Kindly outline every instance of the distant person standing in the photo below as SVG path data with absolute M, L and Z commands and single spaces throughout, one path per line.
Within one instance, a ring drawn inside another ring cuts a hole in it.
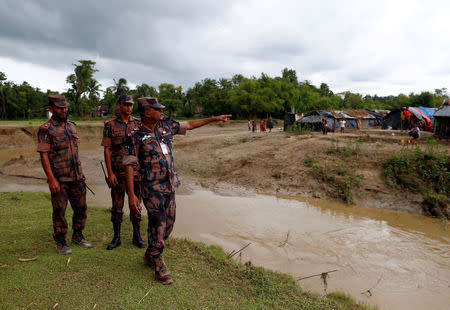
M 252 121 L 248 120 L 248 131 L 252 130 L 251 129 L 251 122 Z
M 260 130 L 261 132 L 265 132 L 266 131 L 265 124 L 265 120 L 260 120 Z
M 412 124 L 411 121 L 412 112 L 410 111 L 408 107 L 404 107 L 403 109 L 402 107 L 401 118 L 401 129 L 405 131 L 410 129 Z
M 51 118 L 41 126 L 38 132 L 38 143 L 37 150 L 40 154 L 41 163 L 44 171 L 47 177 L 48 186 L 51 193 L 51 199 L 53 210 L 53 237 L 56 242 L 56 249 L 59 254 L 70 254 L 72 251 L 67 244 L 66 237 L 68 226 L 65 215 L 68 200 L 73 210 L 72 223 L 73 234 L 72 237 L 72 242 L 86 248 L 92 247 L 91 245 L 84 237 L 82 233 L 85 226 L 87 216 L 86 189 L 85 178 L 81 168 L 81 164 L 78 152 L 78 136 L 75 123 L 67 119 L 69 105 L 66 101 L 64 96 L 58 95 L 48 95 L 49 109 L 52 114 Z
M 344 132 L 345 127 L 346 123 L 347 122 L 343 119 L 342 118 L 339 122 L 339 125 L 341 134 L 345 133 Z
M 273 120 L 271 116 L 270 115 L 267 121 L 267 126 L 269 130 L 270 133 L 273 127 L 274 127 Z
M 327 135 L 328 129 L 327 121 L 326 119 L 322 119 L 322 133 L 325 135 Z
M 252 120 L 252 124 L 251 122 L 252 126 L 252 131 L 253 133 L 256 132 L 256 127 L 257 125 L 255 120 Z
M 132 97 L 128 95 L 121 95 L 118 100 L 117 105 L 117 109 L 118 113 L 115 118 L 105 121 L 103 132 L 103 138 L 101 144 L 104 148 L 104 157 L 107 170 L 107 182 L 111 190 L 112 205 L 111 212 L 111 221 L 113 225 L 114 236 L 111 242 L 107 245 L 107 249 L 111 250 L 121 245 L 121 240 L 120 236 L 125 194 L 127 191 L 126 184 L 125 167 L 123 163 L 124 156 L 129 154 L 126 148 L 126 141 L 130 138 L 132 132 L 138 130 L 140 125 L 140 121 L 132 116 L 134 102 Z M 140 208 L 137 213 L 132 208 L 130 211 L 130 218 L 133 228 L 133 234 L 132 243 L 139 248 L 143 248 L 147 245 L 141 237 L 140 232 L 141 215 Z M 140 198 L 139 179 L 138 170 L 134 168 L 134 191 L 136 196 Z

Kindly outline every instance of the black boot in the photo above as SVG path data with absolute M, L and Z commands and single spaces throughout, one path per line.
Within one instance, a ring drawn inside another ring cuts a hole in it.
M 107 250 L 111 250 L 121 245 L 120 233 L 121 227 L 121 223 L 113 223 L 114 236 L 112 240 L 107 246 Z
M 140 230 L 140 225 L 138 224 L 133 223 L 133 236 L 132 243 L 138 247 L 139 248 L 143 248 L 147 245 L 146 244 L 142 238 L 141 239 Z

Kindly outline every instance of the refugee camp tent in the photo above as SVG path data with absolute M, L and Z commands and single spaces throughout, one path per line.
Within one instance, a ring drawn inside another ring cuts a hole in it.
M 387 129 L 400 130 L 401 128 L 401 120 L 402 122 L 401 115 L 402 109 L 398 108 L 393 110 L 384 117 L 382 121 L 382 129 Z
M 375 118 L 375 120 L 373 120 L 373 127 L 381 127 L 382 125 L 383 118 L 389 113 L 392 111 L 386 110 L 376 110 L 366 109 L 367 112 Z
M 321 110 L 317 110 L 309 113 L 305 114 L 305 116 L 298 120 L 297 123 L 304 124 L 308 126 L 314 130 L 315 131 L 321 131 L 322 129 L 322 121 L 323 119 L 327 120 L 327 123 L 328 131 L 332 131 L 332 126 L 336 121 L 336 117 L 331 113 L 327 111 Z
M 443 138 L 450 138 L 450 105 L 448 101 L 444 101 L 444 104 L 439 108 L 437 110 L 434 114 L 434 120 L 435 132 L 438 137 Z
M 429 131 L 433 131 L 433 124 L 431 120 L 420 108 L 410 107 L 409 109 L 413 114 L 416 119 L 419 123 L 420 127 L 424 130 Z M 424 108 L 422 107 L 422 109 L 426 109 Z
M 402 112 L 403 108 L 399 108 L 394 110 L 389 113 L 383 118 L 382 125 L 382 129 L 389 129 L 398 130 L 402 129 Z M 408 107 L 408 109 L 411 113 L 411 121 L 417 122 L 422 130 L 432 131 L 433 127 L 430 117 L 427 116 L 425 112 L 418 108 L 412 107 Z M 408 128 L 403 128 L 404 129 L 410 129 Z
M 434 113 L 437 111 L 437 108 L 421 107 L 420 107 L 415 108 L 419 110 L 423 113 L 428 117 L 429 117 L 432 122 L 434 117 Z
M 345 110 L 347 111 L 342 111 L 347 115 L 349 115 L 352 119 L 356 120 L 356 128 L 360 129 L 364 129 L 373 128 L 376 124 L 376 118 L 370 114 L 365 110 Z
M 335 119 L 334 122 L 335 128 L 339 128 L 339 122 L 340 120 L 344 120 L 346 121 L 345 126 L 347 128 L 357 128 L 357 123 L 355 118 L 348 114 L 344 111 L 336 110 L 332 111 L 329 112 L 333 115 L 334 115 Z

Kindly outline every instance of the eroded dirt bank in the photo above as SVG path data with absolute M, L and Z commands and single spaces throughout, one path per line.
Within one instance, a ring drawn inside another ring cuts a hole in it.
M 309 165 L 305 164 L 305 158 L 310 158 L 316 163 L 325 167 L 338 166 L 354 175 L 362 175 L 361 187 L 353 189 L 353 200 L 356 205 L 397 210 L 421 214 L 421 196 L 388 187 L 381 177 L 381 160 L 401 150 L 402 146 L 398 140 L 407 139 L 406 133 L 379 130 L 351 131 L 341 134 L 329 134 L 325 137 L 319 133 L 300 135 L 283 132 L 276 128 L 270 133 L 252 133 L 247 130 L 247 123 L 237 121 L 223 124 L 213 124 L 188 132 L 187 136 L 175 136 L 175 156 L 176 166 L 183 182 L 181 192 L 200 187 L 223 193 L 258 192 L 331 199 L 339 199 L 332 183 L 323 182 Z M 27 184 L 43 183 L 44 175 L 39 162 L 38 155 L 35 151 L 37 126 L 0 126 L 0 143 L 2 147 L 0 154 L 1 172 L 3 177 L 18 176 Z M 104 157 L 100 145 L 103 123 L 78 124 L 82 163 L 88 182 L 95 185 L 104 183 L 99 163 Z M 344 147 L 352 144 L 356 140 L 360 141 L 358 150 L 354 155 L 346 156 L 330 153 L 333 144 Z M 442 147 L 450 150 L 448 143 Z

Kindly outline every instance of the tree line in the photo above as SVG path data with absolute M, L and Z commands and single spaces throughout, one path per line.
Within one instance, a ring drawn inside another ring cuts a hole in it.
M 156 87 L 143 83 L 131 89 L 124 77 L 114 81 L 114 85 L 101 89 L 99 82 L 95 79 L 96 63 L 90 60 L 80 60 L 74 65 L 74 72 L 67 77 L 68 90 L 62 93 L 71 105 L 69 114 L 79 117 L 92 116 L 95 106 L 108 106 L 113 112 L 118 98 L 121 94 L 131 94 L 137 103 L 137 98 L 146 96 L 157 97 L 166 108 L 166 114 L 188 117 L 196 115 L 205 115 L 232 114 L 236 119 L 266 118 L 269 114 L 280 119 L 285 112 L 304 113 L 315 110 L 385 109 L 390 110 L 405 106 L 439 107 L 444 99 L 449 96 L 446 88 L 437 89 L 432 93 L 426 90 L 419 94 L 411 93 L 409 95 L 401 94 L 394 96 L 363 95 L 349 91 L 335 94 L 325 82 L 318 87 L 307 80 L 300 81 L 295 70 L 286 68 L 282 70 L 281 76 L 271 77 L 264 73 L 257 77 L 245 77 L 240 74 L 234 75 L 231 79 L 223 78 L 218 79 L 206 78 L 184 91 L 181 86 L 168 83 L 163 83 Z M 7 80 L 5 73 L 0 72 L 1 119 L 23 119 L 40 118 L 45 116 L 47 105 L 46 95 L 57 92 L 49 90 L 45 92 L 31 86 L 26 81 L 19 85 Z

